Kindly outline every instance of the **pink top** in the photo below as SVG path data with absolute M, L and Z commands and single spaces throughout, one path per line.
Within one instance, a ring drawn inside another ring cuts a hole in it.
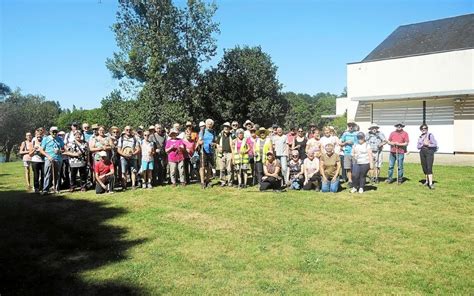
M 248 152 L 249 156 L 253 156 L 253 152 L 254 148 L 253 148 L 256 141 L 257 140 L 251 137 L 249 137 L 248 139 L 247 137 Z
M 168 152 L 168 161 L 170 162 L 177 163 L 183 160 L 184 160 L 184 156 L 185 144 L 184 144 L 182 139 L 171 139 L 171 138 L 167 140 L 165 148 L 167 150 L 172 147 L 177 148 Z
M 23 151 L 28 151 L 33 148 L 33 144 L 32 142 L 24 141 L 25 144 L 23 148 Z M 22 160 L 25 161 L 31 161 L 32 159 L 32 157 L 28 154 L 24 154 Z
M 185 139 L 184 138 L 183 143 L 186 149 L 184 157 L 187 159 L 192 157 L 194 153 L 195 149 L 196 142 L 192 141 L 193 140 L 189 141 Z

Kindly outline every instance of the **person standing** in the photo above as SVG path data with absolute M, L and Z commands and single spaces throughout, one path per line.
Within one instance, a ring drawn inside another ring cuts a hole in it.
M 353 172 L 352 176 L 353 180 L 353 186 L 350 193 L 358 192 L 362 194 L 366 183 L 366 177 L 369 170 L 373 168 L 373 161 L 372 150 L 369 144 L 365 140 L 366 136 L 360 131 L 357 136 L 358 142 L 353 146 L 352 150 L 353 168 Z
M 167 164 L 167 156 L 165 150 L 166 143 L 167 137 L 165 130 L 161 124 L 155 124 L 155 132 L 152 141 L 155 142 L 156 148 L 156 152 L 154 156 L 154 161 L 155 173 L 156 177 L 155 177 L 157 185 L 162 185 L 166 182 Z
M 267 153 L 272 151 L 272 141 L 270 137 L 269 138 L 270 131 L 263 127 L 260 127 L 258 131 L 255 132 L 257 137 L 254 144 L 253 149 L 254 158 L 255 164 L 255 173 L 258 184 L 260 184 L 262 180 L 264 173 L 264 168 L 263 168 Z
M 43 137 L 42 132 L 39 128 L 35 132 L 35 137 L 32 141 L 32 146 L 30 150 L 32 168 L 33 170 L 33 176 L 34 192 L 37 194 L 41 192 L 43 188 L 44 178 L 44 159 L 40 151 L 41 149 L 41 145 Z
M 130 171 L 131 185 L 134 190 L 136 187 L 136 181 L 138 169 L 138 154 L 141 152 L 139 143 L 136 137 L 132 134 L 132 130 L 130 126 L 126 126 L 124 129 L 124 134 L 120 138 L 118 142 L 118 152 L 121 156 L 120 158 L 122 174 L 122 186 L 125 191 L 127 184 L 127 172 Z
M 86 191 L 87 177 L 87 163 L 89 154 L 89 150 L 88 143 L 83 140 L 83 136 L 80 130 L 75 130 L 75 138 L 73 141 L 69 139 L 69 144 L 64 154 L 69 156 L 69 163 L 71 172 L 70 185 L 70 191 L 73 192 L 76 186 L 76 180 L 78 172 L 80 176 L 80 187 L 82 192 Z
M 218 158 L 220 161 L 220 178 L 221 186 L 232 186 L 232 165 L 234 156 L 233 153 L 231 127 L 229 123 L 225 122 L 223 125 L 223 130 L 217 138 L 217 144 Z M 237 137 L 237 130 L 236 135 Z
M 195 174 L 195 172 L 191 160 L 194 154 L 196 146 L 196 142 L 193 138 L 193 132 L 192 132 L 188 129 L 186 129 L 185 134 L 185 139 L 183 139 L 183 143 L 185 146 L 184 163 L 184 167 L 186 182 L 188 184 L 190 184 L 191 180 Z
M 376 125 L 372 125 L 369 129 L 369 131 L 366 136 L 366 142 L 370 145 L 372 153 L 372 157 L 373 167 L 371 175 L 372 176 L 371 180 L 375 183 L 379 183 L 380 170 L 382 163 L 382 153 L 383 147 L 387 142 L 384 134 L 379 131 L 379 127 Z
M 347 178 L 349 183 L 348 184 L 349 188 L 353 187 L 352 186 L 352 148 L 355 143 L 357 143 L 357 137 L 356 124 L 353 122 L 349 122 L 347 125 L 347 130 L 342 135 L 340 140 L 342 144 L 340 144 L 342 148 L 344 153 L 343 168 L 345 170 Z
M 249 149 L 247 142 L 247 138 L 244 138 L 244 129 L 238 129 L 236 133 L 237 137 L 232 143 L 233 149 L 233 157 L 234 175 L 237 175 L 238 188 L 246 188 L 247 186 L 248 171 L 249 157 L 248 153 Z
M 293 139 L 292 145 L 291 146 L 291 150 L 297 150 L 299 154 L 299 159 L 303 161 L 306 157 L 306 151 L 307 143 L 308 139 L 305 136 L 304 131 L 302 128 L 298 128 L 297 133 L 297 134 Z
M 27 189 L 30 190 L 31 188 L 30 174 L 31 170 L 30 171 L 31 163 L 31 152 L 33 145 L 32 141 L 33 139 L 31 132 L 27 132 L 25 135 L 25 140 L 21 143 L 19 151 L 19 153 L 22 157 L 24 169 L 26 185 Z
M 154 169 L 154 154 L 156 149 L 155 143 L 151 139 L 151 134 L 149 129 L 143 133 L 144 138 L 141 143 L 141 166 L 140 170 L 142 175 L 143 180 L 142 184 L 142 188 L 147 188 L 151 189 L 153 185 L 152 184 L 152 173 Z
M 330 143 L 326 145 L 325 150 L 326 152 L 321 155 L 320 162 L 320 172 L 322 181 L 321 192 L 329 192 L 336 193 L 339 188 L 339 172 L 341 168 L 341 164 L 339 156 L 334 151 L 334 144 Z
M 216 137 L 213 128 L 215 122 L 211 119 L 206 119 L 205 124 L 199 134 L 198 144 L 201 148 L 200 163 L 200 171 L 201 187 L 202 189 L 210 187 L 210 181 L 213 175 L 214 162 L 215 152 L 215 143 Z
M 393 177 L 393 172 L 396 161 L 398 163 L 397 182 L 399 185 L 403 183 L 404 169 L 403 165 L 404 163 L 404 156 L 407 151 L 407 147 L 409 143 L 409 134 L 402 129 L 406 126 L 400 122 L 395 125 L 396 130 L 391 133 L 388 139 L 387 143 L 391 146 L 389 160 L 388 178 L 387 178 L 386 182 L 390 184 L 394 182 Z
M 50 135 L 43 138 L 41 144 L 40 153 L 46 158 L 44 167 L 45 169 L 45 175 L 43 187 L 42 195 L 48 194 L 51 187 L 53 188 L 53 192 L 59 192 L 59 176 L 60 170 L 62 163 L 62 153 L 64 150 L 64 143 L 62 139 L 58 136 L 58 128 L 54 126 L 50 128 Z
M 434 161 L 434 154 L 437 150 L 438 145 L 436 140 L 433 134 L 428 132 L 428 127 L 426 124 L 422 124 L 420 127 L 421 134 L 418 140 L 417 147 L 420 151 L 420 159 L 422 168 L 425 175 L 425 181 L 424 185 L 430 189 L 434 189 L 433 177 L 433 173 L 432 169 Z
M 281 172 L 284 177 L 285 184 L 288 183 L 287 177 L 288 157 L 288 148 L 289 150 L 287 135 L 283 135 L 283 129 L 280 127 L 277 128 L 277 133 L 273 138 L 273 149 L 275 152 L 276 159 L 280 162 Z

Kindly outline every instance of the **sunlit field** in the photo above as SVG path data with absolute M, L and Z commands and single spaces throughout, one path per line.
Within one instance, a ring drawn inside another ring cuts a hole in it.
M 380 183 L 363 194 L 351 194 L 346 190 L 336 194 L 305 192 L 260 193 L 255 187 L 243 190 L 215 187 L 201 191 L 199 184 L 180 188 L 164 187 L 98 196 L 92 191 L 85 193 L 67 193 L 56 196 L 40 196 L 25 192 L 21 162 L 0 164 L 0 295 L 29 294 L 48 295 L 199 294 L 244 294 L 248 295 L 281 294 L 447 294 L 474 294 L 473 180 L 474 169 L 470 167 L 435 166 L 436 189 L 431 191 L 418 183 L 423 178 L 419 165 L 406 164 L 406 176 L 410 179 L 402 185 Z

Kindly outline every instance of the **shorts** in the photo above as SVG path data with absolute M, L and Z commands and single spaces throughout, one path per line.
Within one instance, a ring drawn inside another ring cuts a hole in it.
M 347 170 L 350 170 L 352 165 L 352 155 L 344 155 L 343 168 Z
M 209 154 L 204 152 L 204 166 L 206 167 L 215 168 L 215 155 L 213 153 Z
M 31 161 L 23 161 L 23 166 L 26 167 L 30 167 L 31 165 Z
M 382 166 L 383 157 L 382 156 L 382 151 L 374 151 L 376 152 L 372 152 L 373 156 L 373 159 L 374 167 L 379 168 Z
M 140 169 L 142 172 L 148 170 L 153 170 L 154 168 L 154 161 L 143 161 L 143 159 L 141 163 L 141 167 Z
M 249 165 L 247 164 L 234 164 L 234 171 L 244 170 L 248 170 L 249 169 Z
M 129 168 L 132 173 L 136 173 L 137 171 L 137 160 L 135 159 L 127 159 L 122 157 L 120 160 L 121 164 L 121 166 L 122 174 L 126 174 Z

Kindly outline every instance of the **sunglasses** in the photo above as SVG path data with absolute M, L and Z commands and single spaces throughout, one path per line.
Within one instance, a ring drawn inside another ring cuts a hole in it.
M 89 129 L 89 126 L 84 126 L 83 129 Z
M 303 132 L 303 130 L 299 130 L 298 132 Z
M 126 129 L 123 131 L 130 131 L 130 129 Z

